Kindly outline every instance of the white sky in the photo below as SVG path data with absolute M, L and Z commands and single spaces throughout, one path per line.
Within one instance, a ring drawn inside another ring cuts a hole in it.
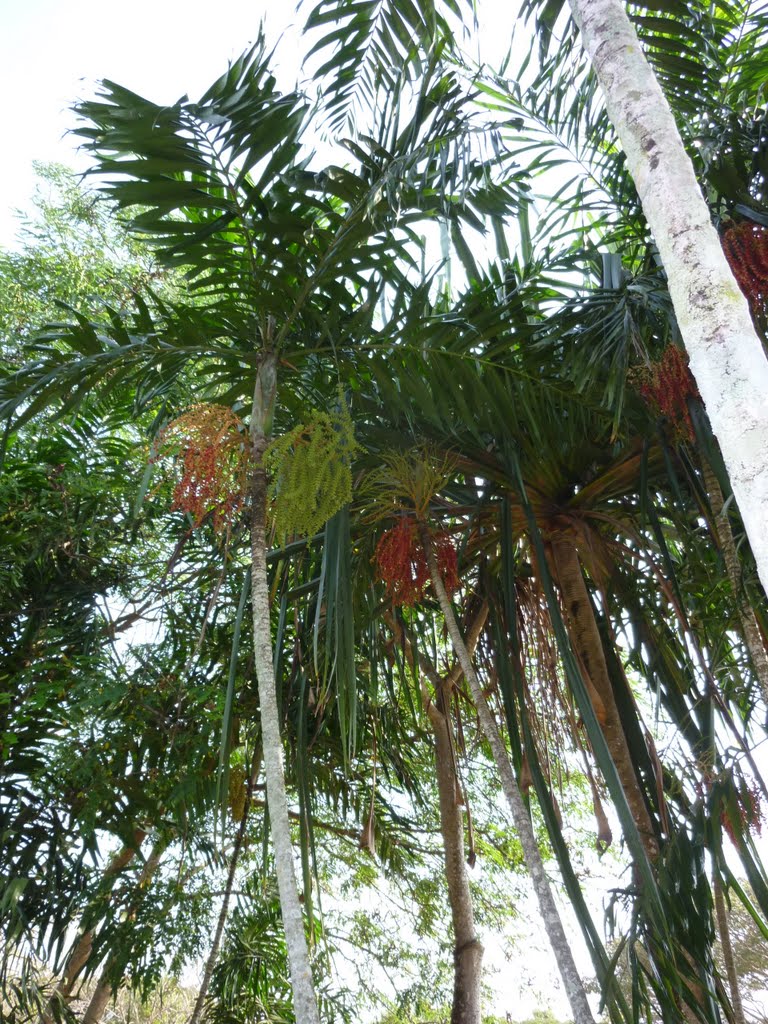
M 33 186 L 32 160 L 57 161 L 83 170 L 85 163 L 76 152 L 76 139 L 66 134 L 76 125 L 70 107 L 76 100 L 92 98 L 98 81 L 106 77 L 156 102 L 173 102 L 186 92 L 194 100 L 225 70 L 227 62 L 240 54 L 256 36 L 262 18 L 271 45 L 285 32 L 279 51 L 281 73 L 287 87 L 299 76 L 298 64 L 303 49 L 298 33 L 314 0 L 307 0 L 300 14 L 296 14 L 296 0 L 133 0 L 128 4 L 111 0 L 0 0 L 0 94 L 4 99 L 3 128 L 4 149 L 0 163 L 0 246 L 11 243 L 16 232 L 13 210 L 28 205 Z M 516 4 L 497 0 L 481 0 L 480 9 L 484 57 L 491 62 L 501 58 L 510 37 Z
M 276 40 L 285 26 L 302 22 L 290 0 L 135 0 L 128 4 L 105 0 L 0 0 L 0 95 L 4 96 L 3 135 L 5 143 L 0 166 L 0 245 L 10 243 L 15 233 L 13 210 L 27 205 L 33 186 L 32 160 L 58 161 L 81 169 L 86 165 L 75 151 L 77 140 L 66 134 L 76 123 L 70 107 L 77 99 L 92 98 L 97 81 L 107 77 L 153 100 L 173 102 L 186 92 L 195 99 L 256 36 L 261 18 L 265 20 L 268 40 Z M 296 51 L 297 46 L 283 48 L 284 63 Z

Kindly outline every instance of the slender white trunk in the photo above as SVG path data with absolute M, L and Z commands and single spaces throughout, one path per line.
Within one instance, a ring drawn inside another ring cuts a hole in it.
M 504 742 L 485 698 L 441 577 L 432 545 L 426 529 L 422 527 L 421 536 L 428 562 L 432 586 L 439 603 L 455 654 L 458 659 L 474 700 L 481 729 L 489 743 L 501 777 L 502 788 L 508 803 L 537 899 L 544 924 L 557 963 L 576 1024 L 594 1024 L 594 1020 L 546 874 L 529 815 L 519 790 Z
M 670 108 L 641 47 L 622 0 L 568 0 L 605 98 L 608 113 L 617 131 L 648 222 L 659 249 L 668 278 L 671 297 L 692 370 L 715 434 L 718 438 L 764 590 L 768 589 L 768 362 L 752 322 L 747 301 L 731 273 Z
M 302 909 L 297 886 L 285 783 L 283 753 L 274 671 L 266 554 L 266 512 L 267 480 L 263 458 L 271 428 L 276 388 L 276 355 L 272 350 L 262 353 L 254 396 L 251 430 L 254 462 L 252 496 L 251 552 L 252 560 L 252 598 L 254 657 L 258 687 L 267 802 L 282 917 L 289 960 L 296 1024 L 320 1024 L 311 970 Z

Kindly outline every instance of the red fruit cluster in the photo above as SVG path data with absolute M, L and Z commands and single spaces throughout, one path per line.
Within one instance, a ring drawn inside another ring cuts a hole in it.
M 753 316 L 765 316 L 768 305 L 768 230 L 764 227 L 748 220 L 737 224 L 731 224 L 722 235 L 721 242 L 726 258 L 739 285 L 748 300 Z
M 420 601 L 430 580 L 430 576 L 425 552 L 419 536 L 416 524 L 412 519 L 403 518 L 397 525 L 384 533 L 379 540 L 374 557 L 381 578 L 385 584 L 388 596 L 395 605 L 413 606 Z M 448 533 L 440 532 L 431 537 L 441 578 L 449 595 L 455 592 L 459 585 L 456 550 Z
M 763 815 L 760 798 L 760 793 L 756 784 L 749 785 L 745 783 L 739 788 L 737 805 L 739 818 L 738 824 L 739 830 L 742 836 L 746 830 L 753 834 L 762 835 L 762 827 Z M 721 816 L 721 824 L 735 845 L 737 844 L 736 828 L 727 810 L 723 809 Z
M 228 408 L 212 404 L 199 404 L 170 423 L 159 438 L 158 449 L 159 454 L 175 454 L 180 461 L 181 475 L 174 488 L 172 509 L 188 514 L 197 528 L 210 514 L 215 532 L 223 533 L 236 521 L 244 502 L 247 482 L 247 451 L 242 421 Z
M 643 374 L 638 385 L 639 392 L 648 404 L 661 416 L 666 418 L 683 440 L 693 441 L 694 434 L 688 403 L 690 399 L 699 397 L 699 393 L 692 375 L 689 369 L 687 356 L 683 350 L 670 343 L 665 349 L 660 360 L 651 364 L 650 368 Z

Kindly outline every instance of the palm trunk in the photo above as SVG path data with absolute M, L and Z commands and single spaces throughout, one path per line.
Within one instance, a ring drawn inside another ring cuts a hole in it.
M 745 1024 L 745 1019 L 735 964 L 734 953 L 731 941 L 726 904 L 717 868 L 713 868 L 713 893 L 718 927 L 724 964 L 730 992 L 734 1024 Z
M 270 350 L 262 353 L 254 396 L 251 430 L 254 463 L 251 514 L 252 598 L 254 657 L 258 687 L 267 800 L 280 902 L 289 960 L 296 1024 L 320 1024 L 296 877 L 284 773 L 283 752 L 274 672 L 267 568 L 266 525 L 267 476 L 263 458 L 272 424 L 276 390 L 276 354 Z
M 764 589 L 768 594 L 768 532 L 765 528 L 765 510 L 768 506 L 768 361 L 753 325 L 748 304 L 731 273 L 670 108 L 649 65 L 621 0 L 569 0 L 571 10 L 605 98 L 607 109 L 618 134 L 647 219 L 662 258 L 679 327 L 690 359 L 690 365 L 721 448 Z
M 98 1024 L 102 1017 L 113 995 L 113 987 L 107 976 L 107 972 L 108 968 L 105 968 L 101 975 L 84 1014 L 80 1024 Z
M 251 806 L 253 789 L 256 783 L 260 766 L 260 757 L 258 751 L 255 751 L 246 790 L 246 801 L 242 818 L 239 824 L 230 858 L 228 874 L 221 906 L 213 941 L 206 963 L 199 991 L 188 1024 L 199 1024 L 202 1014 L 211 979 L 218 955 L 229 908 L 237 868 L 241 851 L 243 847 L 248 819 Z
M 98 982 L 82 1018 L 81 1024 L 99 1024 L 109 1002 L 119 986 L 115 986 L 110 978 L 112 963 L 108 961 L 101 974 Z M 156 872 L 167 844 L 165 840 L 155 844 L 138 878 L 136 888 L 136 895 L 132 901 L 131 916 L 135 915 L 136 910 L 144 894 L 146 886 Z
M 634 766 L 615 699 L 599 631 L 575 546 L 567 539 L 552 541 L 552 553 L 558 582 L 565 606 L 568 630 L 576 653 L 585 673 L 589 676 L 600 700 L 603 713 L 596 713 L 634 821 L 646 852 L 651 862 L 659 857 L 659 848 L 651 818 Z M 704 992 L 697 980 L 691 976 L 689 982 L 695 1001 L 704 1006 Z M 697 1014 L 686 1002 L 680 1002 L 679 1009 L 683 1017 L 692 1024 L 698 1020 Z M 695 963 L 683 948 L 680 952 L 695 975 Z
M 422 527 L 421 534 L 428 562 L 432 586 L 439 603 L 451 641 L 474 700 L 481 729 L 489 743 L 500 774 L 502 787 L 510 809 L 533 885 L 546 931 L 554 953 L 576 1024 L 594 1024 L 594 1019 L 556 906 L 533 830 L 530 818 L 517 785 L 507 751 L 484 695 L 439 572 L 435 555 L 426 528 Z
M 80 933 L 68 958 L 63 977 L 55 989 L 41 1018 L 42 1024 L 51 1024 L 54 1020 L 54 1004 L 69 1003 L 77 981 L 90 957 L 93 944 L 94 932 L 93 928 L 85 928 Z M 134 833 L 134 847 L 124 847 L 113 856 L 104 872 L 104 880 L 109 879 L 124 869 L 136 855 L 147 833 L 143 830 L 137 828 Z
M 481 1024 L 481 986 L 483 949 L 475 930 L 473 909 L 465 858 L 463 813 L 459 800 L 460 787 L 456 772 L 451 722 L 446 710 L 447 700 L 442 681 L 437 681 L 443 691 L 437 693 L 438 704 L 430 701 L 427 711 L 435 739 L 435 761 L 446 880 L 454 934 L 454 988 L 450 1024 Z
M 584 672 L 598 696 L 600 707 L 595 710 L 635 823 L 648 856 L 652 860 L 658 856 L 658 846 L 651 819 L 637 776 L 616 703 L 599 632 L 575 547 L 568 539 L 552 541 L 551 546 L 555 571 L 565 607 L 568 630 L 576 653 Z
M 481 1024 L 481 993 L 483 949 L 475 930 L 473 906 L 466 866 L 461 790 L 456 767 L 455 748 L 452 724 L 448 711 L 451 694 L 461 675 L 460 667 L 455 667 L 442 678 L 432 663 L 420 652 L 415 652 L 402 627 L 393 617 L 386 616 L 398 642 L 402 642 L 408 663 L 414 673 L 421 681 L 422 702 L 435 738 L 435 765 L 438 790 L 441 834 L 444 853 L 444 866 L 454 937 L 454 984 L 450 1024 Z M 470 626 L 467 646 L 471 653 L 478 640 L 487 616 L 487 606 L 483 606 Z M 434 689 L 434 700 L 423 680 L 425 674 Z
M 719 483 L 708 461 L 702 455 L 701 462 L 703 480 L 715 519 L 716 532 L 734 599 L 742 626 L 742 632 L 764 700 L 768 703 L 768 656 L 753 609 L 742 590 L 742 570 Z

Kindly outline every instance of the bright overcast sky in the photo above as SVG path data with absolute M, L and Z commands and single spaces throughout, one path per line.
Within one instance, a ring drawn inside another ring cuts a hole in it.
M 76 121 L 70 109 L 74 100 L 93 97 L 97 81 L 107 77 L 153 100 L 173 102 L 186 92 L 195 99 L 256 36 L 261 18 L 265 21 L 268 39 L 274 42 L 287 26 L 301 23 L 292 0 L 134 0 L 129 4 L 99 0 L 0 0 L 0 94 L 5 97 L 3 136 L 6 143 L 0 166 L 0 245 L 9 242 L 15 233 L 13 209 L 27 206 L 33 182 L 32 160 L 55 161 L 83 167 L 75 152 L 76 140 L 66 134 Z M 291 55 L 299 52 L 296 43 L 282 47 L 283 69 L 288 75 Z
M 134 0 L 129 4 L 105 0 L 0 0 L 0 94 L 5 97 L 3 136 L 6 144 L 0 165 L 0 245 L 10 243 L 16 231 L 13 209 L 27 207 L 33 184 L 32 160 L 57 161 L 80 169 L 85 165 L 75 152 L 76 140 L 66 135 L 76 122 L 70 108 L 74 101 L 93 97 L 97 81 L 108 78 L 156 102 L 173 102 L 186 93 L 195 99 L 255 37 L 262 19 L 271 45 L 285 32 L 279 51 L 281 80 L 289 88 L 299 75 L 299 60 L 304 48 L 298 32 L 315 0 L 306 0 L 301 13 L 296 14 L 296 0 Z M 504 0 L 483 0 L 479 7 L 484 58 L 490 63 L 501 58 L 511 33 L 515 4 Z

